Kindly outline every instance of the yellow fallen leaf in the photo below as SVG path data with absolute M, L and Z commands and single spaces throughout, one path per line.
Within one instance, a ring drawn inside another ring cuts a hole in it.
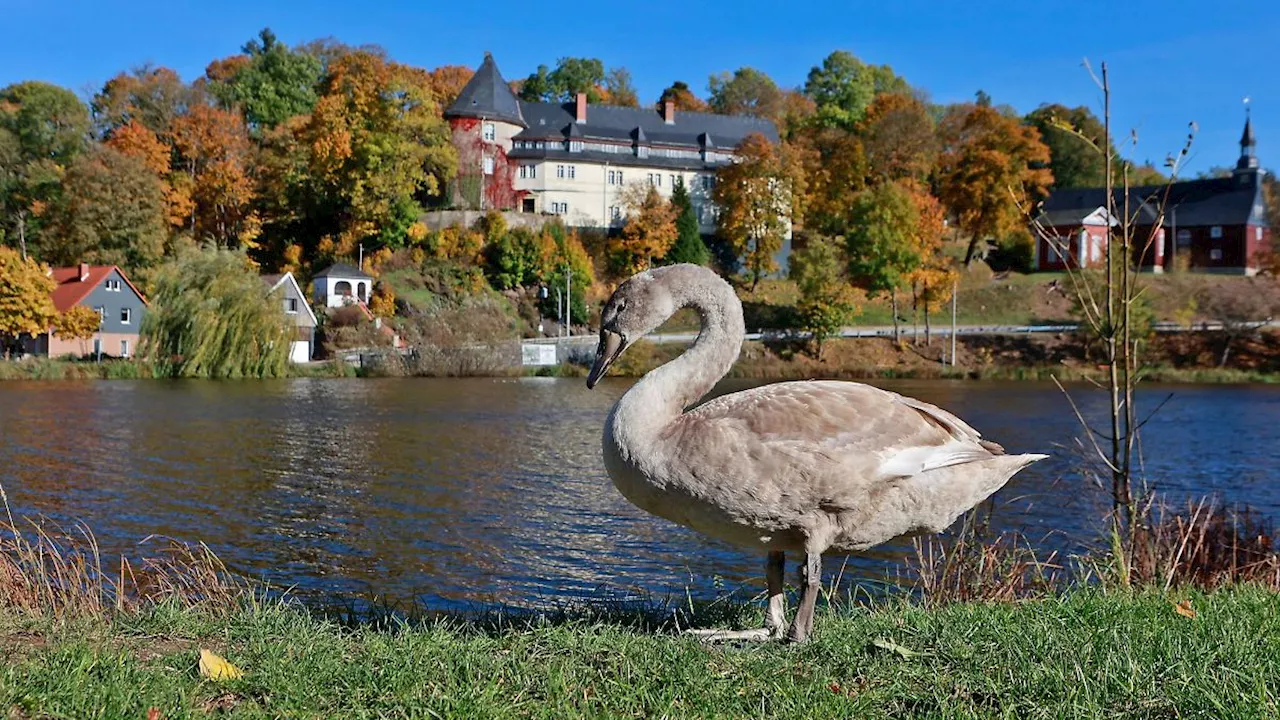
M 211 651 L 202 648 L 200 650 L 199 671 L 201 676 L 216 680 L 236 679 L 242 676 L 243 672 L 234 665 Z
M 1197 613 L 1191 606 L 1190 600 L 1185 599 L 1174 605 L 1174 611 L 1178 614 L 1188 618 L 1195 618 Z

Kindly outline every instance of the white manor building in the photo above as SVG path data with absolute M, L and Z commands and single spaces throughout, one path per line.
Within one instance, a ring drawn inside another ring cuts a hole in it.
M 588 104 L 585 93 L 568 103 L 527 102 L 517 98 L 488 53 L 484 61 L 444 115 L 450 123 L 460 158 L 459 179 L 453 189 L 454 205 L 559 215 L 570 227 L 619 228 L 627 216 L 621 193 L 626 186 L 638 183 L 652 185 L 668 198 L 678 181 L 685 183 L 704 235 L 716 230 L 716 214 L 710 198 L 716 170 L 733 159 L 733 149 L 750 134 L 757 133 L 776 143 L 779 135 L 773 123 L 761 118 L 678 111 L 667 101 L 662 107 L 638 108 Z M 785 260 L 790 247 L 784 247 L 779 257 Z

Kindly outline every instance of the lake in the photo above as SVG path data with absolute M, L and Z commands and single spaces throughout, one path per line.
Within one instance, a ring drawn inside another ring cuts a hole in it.
M 232 568 L 320 602 L 380 597 L 443 609 L 468 608 L 491 602 L 518 604 L 640 595 L 711 596 L 727 588 L 761 589 L 763 558 L 647 515 L 621 498 L 604 472 L 600 452 L 602 419 L 630 381 L 608 380 L 591 392 L 581 379 L 524 378 L 520 379 L 302 379 L 262 382 L 0 382 L 0 477 L 15 513 L 86 522 L 108 553 L 146 554 L 137 544 L 151 534 L 207 543 Z M 1043 547 L 1072 551 L 1093 540 L 1107 499 L 1088 481 L 1073 445 L 1082 432 L 1060 392 L 1052 384 L 887 380 L 876 384 L 949 408 L 1012 452 L 1049 452 L 1053 457 L 1022 472 L 994 498 L 994 527 L 1022 530 Z M 1280 519 L 1280 388 L 1257 386 L 1149 386 L 1139 397 L 1147 411 L 1171 392 L 1173 397 L 1143 430 L 1146 476 L 1176 501 L 1211 493 Z M 849 560 L 845 578 L 882 579 L 910 548 L 888 547 Z M 1084 413 L 1101 418 L 1104 393 L 1082 386 L 1072 389 Z M 716 392 L 742 389 L 751 383 L 726 380 Z M 827 558 L 828 572 L 839 571 L 844 558 Z

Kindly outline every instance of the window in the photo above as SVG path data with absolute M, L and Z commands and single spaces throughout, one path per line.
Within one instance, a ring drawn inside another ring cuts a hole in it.
M 100 322 L 105 321 L 106 311 L 105 307 L 94 307 L 95 312 L 97 312 L 100 318 Z
M 609 210 L 610 212 L 610 220 L 617 221 L 621 219 L 621 208 L 618 206 L 610 206 Z
M 129 340 L 121 340 L 121 348 L 120 355 L 123 359 L 129 357 Z
M 1179 229 L 1176 234 L 1176 241 L 1178 246 L 1190 246 L 1192 241 L 1192 234 L 1190 230 L 1184 229 Z
M 1221 239 L 1223 236 L 1223 230 L 1221 226 L 1212 226 L 1210 230 L 1210 235 L 1212 239 Z
M 576 175 L 576 166 L 570 164 L 567 169 L 568 171 L 567 177 L 571 180 L 575 179 Z
M 581 141 L 574 140 L 569 142 L 569 152 L 581 152 L 583 149 L 583 142 Z
M 555 214 L 568 214 L 568 206 L 567 202 L 551 202 L 551 211 Z
M 490 157 L 485 157 L 483 163 L 483 169 L 485 175 L 492 175 L 494 172 L 494 159 Z
M 105 290 L 111 292 L 119 292 L 121 288 L 120 281 L 113 279 L 109 279 L 105 281 Z
M 677 180 L 678 176 L 674 174 L 670 174 L 670 184 L 673 189 L 677 186 Z
M 1222 249 L 1218 248 L 1214 248 L 1210 250 L 1210 259 L 1216 261 L 1222 259 L 1223 255 Z
M 715 178 L 714 175 L 703 175 L 702 178 L 702 183 L 703 189 L 709 191 L 714 187 L 714 182 Z
M 619 184 L 619 177 L 621 173 L 616 171 L 610 170 L 607 174 L 607 183 L 610 185 L 614 185 Z
M 536 165 L 521 165 L 519 171 L 519 177 L 522 179 L 533 179 L 537 177 L 536 172 Z
M 1261 241 L 1263 236 L 1263 232 L 1262 227 L 1258 226 L 1259 227 L 1255 227 L 1255 240 Z
M 483 128 L 483 140 L 491 142 L 496 140 L 496 129 L 494 123 L 484 123 Z
M 121 308 L 120 320 L 121 324 L 131 324 L 131 308 Z
M 562 165 L 557 165 L 556 170 L 557 178 L 562 179 L 566 178 L 566 166 Z
M 284 298 L 283 303 L 285 312 L 288 314 L 296 314 L 298 311 L 298 304 L 296 298 Z

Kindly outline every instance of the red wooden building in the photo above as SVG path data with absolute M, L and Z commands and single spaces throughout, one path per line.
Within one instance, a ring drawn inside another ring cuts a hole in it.
M 1123 189 L 1114 190 L 1112 232 L 1127 214 L 1135 228 L 1133 243 L 1140 265 L 1160 272 L 1184 261 L 1189 268 L 1202 271 L 1249 274 L 1256 273 L 1271 245 L 1271 234 L 1251 118 L 1247 118 L 1241 141 L 1241 155 L 1231 176 L 1191 180 L 1165 185 L 1131 188 L 1127 199 Z M 1036 237 L 1036 268 L 1043 271 L 1061 270 L 1065 267 L 1095 267 L 1105 261 L 1106 229 L 1109 218 L 1105 188 L 1071 188 L 1055 190 L 1043 205 L 1037 222 L 1050 237 Z

